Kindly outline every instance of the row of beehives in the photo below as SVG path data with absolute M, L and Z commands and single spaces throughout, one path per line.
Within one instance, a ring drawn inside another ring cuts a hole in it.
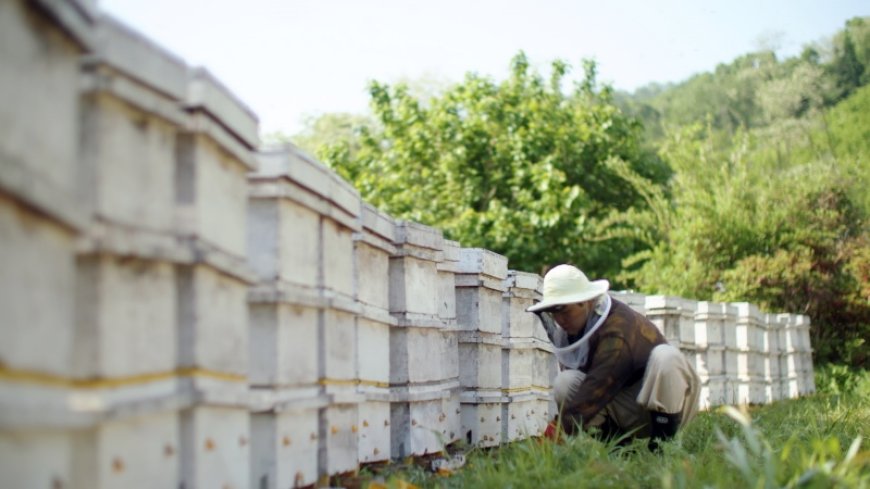
M 815 392 L 809 319 L 806 315 L 762 313 L 755 305 L 747 303 L 719 303 L 664 296 L 646 296 L 635 293 L 619 293 L 615 295 L 651 319 L 665 335 L 670 343 L 679 346 L 695 367 L 703 383 L 701 400 L 702 408 L 724 404 L 765 403 Z
M 553 414 L 549 385 L 557 367 L 544 333 L 534 316 L 523 311 L 539 296 L 540 277 L 522 272 L 508 271 L 506 258 L 483 249 L 462 249 L 458 243 L 444 239 L 440 231 L 411 222 L 397 221 L 364 203 L 356 217 L 349 204 L 339 213 L 337 197 L 346 184 L 318 163 L 291 149 L 285 148 L 262 153 L 260 171 L 252 176 L 249 251 L 261 282 L 251 289 L 251 373 L 252 392 L 271 399 L 254 414 L 267 432 L 278 427 L 287 440 L 309 439 L 308 447 L 294 453 L 276 445 L 263 446 L 254 456 L 254 473 L 280 484 L 310 483 L 317 474 L 333 474 L 356 469 L 358 464 L 444 451 L 445 446 L 461 439 L 486 447 L 539 433 Z M 325 455 L 318 460 L 315 437 L 306 434 L 319 429 Z
M 526 336 L 502 339 L 502 301 L 521 311 L 534 297 L 533 275 L 507 273 L 504 258 L 482 250 L 462 250 L 435 230 L 410 223 L 397 223 L 360 201 L 357 192 L 319 164 L 289 149 L 256 154 L 257 124 L 253 115 L 205 72 L 193 69 L 111 19 L 100 18 L 92 5 L 73 1 L 20 1 L 3 3 L 0 21 L 8 39 L 0 85 L 5 97 L 0 114 L 7 130 L 0 141 L 0 231 L 4 244 L 2 283 L 3 339 L 0 349 L 0 485 L 7 487 L 270 487 L 313 483 L 316 477 L 356 469 L 358 463 L 438 451 L 457 438 L 490 445 L 538 432 L 550 414 L 549 381 L 555 364 L 545 343 L 531 336 L 531 318 L 506 315 L 507 335 L 526 327 Z M 460 369 L 460 360 L 483 364 Z M 484 274 L 483 264 L 499 263 Z M 456 290 L 457 276 L 467 281 Z

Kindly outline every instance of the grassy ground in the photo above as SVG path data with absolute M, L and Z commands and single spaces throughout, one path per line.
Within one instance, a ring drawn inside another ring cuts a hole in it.
M 661 453 L 652 455 L 646 448 L 645 441 L 639 440 L 625 447 L 602 443 L 584 434 L 570 438 L 560 444 L 534 439 L 491 450 L 474 449 L 468 452 L 466 466 L 447 476 L 436 475 L 419 464 L 395 465 L 375 473 L 363 471 L 359 480 L 363 486 L 405 488 L 413 487 L 502 488 L 628 487 L 677 488 L 726 487 L 730 488 L 827 487 L 870 488 L 870 452 L 866 436 L 870 430 L 870 372 L 852 373 L 835 367 L 824 369 L 817 377 L 818 395 L 741 410 L 725 409 L 700 414 L 672 443 L 665 444 Z

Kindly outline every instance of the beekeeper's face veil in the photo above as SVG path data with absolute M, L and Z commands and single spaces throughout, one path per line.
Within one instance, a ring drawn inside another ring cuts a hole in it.
M 585 364 L 588 358 L 588 341 L 591 336 L 603 323 L 609 314 L 611 302 L 607 293 L 610 283 L 606 280 L 589 281 L 582 271 L 570 265 L 559 265 L 548 272 L 544 277 L 542 301 L 526 310 L 535 313 L 540 317 L 549 338 L 554 346 L 554 351 L 561 364 L 567 368 L 576 369 Z M 582 338 L 571 343 L 565 330 L 557 324 L 548 310 L 569 304 L 581 303 L 599 298 L 595 305 L 594 312 L 596 321 L 591 327 L 587 327 Z

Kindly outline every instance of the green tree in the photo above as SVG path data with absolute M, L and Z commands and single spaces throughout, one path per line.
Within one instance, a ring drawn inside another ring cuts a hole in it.
M 865 291 L 870 290 L 867 215 L 857 196 L 864 190 L 863 180 L 848 172 L 848 168 L 829 158 L 811 161 L 784 161 L 771 157 L 765 131 L 742 132 L 725 147 L 713 140 L 711 129 L 696 124 L 675 133 L 661 151 L 676 173 L 670 183 L 671 201 L 662 200 L 663 191 L 647 190 L 650 204 L 640 209 L 614 213 L 610 220 L 616 236 L 621 232 L 650 237 L 649 248 L 625 259 L 624 279 L 646 293 L 665 293 L 710 300 L 755 302 L 767 310 L 806 313 L 813 319 L 812 336 L 820 360 L 840 359 L 863 365 L 868 354 L 863 340 L 870 332 L 870 301 Z M 653 183 L 627 173 L 625 182 L 637 188 L 650 188 Z
M 843 34 L 842 46 L 838 50 L 834 61 L 831 67 L 832 71 L 836 78 L 843 98 L 849 95 L 862 83 L 865 67 L 858 58 L 855 47 L 848 29 Z
M 448 236 L 468 246 L 484 247 L 509 256 L 512 267 L 535 271 L 548 264 L 571 261 L 582 266 L 596 277 L 617 274 L 621 257 L 636 250 L 639 244 L 634 240 L 594 241 L 597 222 L 613 208 L 626 209 L 641 202 L 639 194 L 630 188 L 604 162 L 614 157 L 626 162 L 636 172 L 658 183 L 667 177 L 667 168 L 640 148 L 641 125 L 615 107 L 611 88 L 597 84 L 595 64 L 585 61 L 583 74 L 571 89 L 563 87 L 571 66 L 561 61 L 552 62 L 549 80 L 533 70 L 523 52 L 512 59 L 509 77 L 501 83 L 470 72 L 463 81 L 424 101 L 412 95 L 406 85 L 370 84 L 371 106 L 380 127 L 361 131 L 359 151 L 354 154 L 334 145 L 322 154 L 324 160 L 357 187 L 365 199 L 397 217 L 411 219 L 443 229 Z

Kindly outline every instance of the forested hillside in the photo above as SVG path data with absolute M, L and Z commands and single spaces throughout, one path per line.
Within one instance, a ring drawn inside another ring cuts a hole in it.
M 747 300 L 770 309 L 810 314 L 818 358 L 866 366 L 870 325 L 870 198 L 867 191 L 870 170 L 870 18 L 854 18 L 827 43 L 807 46 L 800 56 L 780 60 L 771 52 L 750 53 L 678 84 L 645 87 L 630 95 L 597 83 L 595 63 L 583 62 L 578 82 L 569 85 L 570 64 L 555 60 L 546 78 L 533 68 L 523 52 L 514 57 L 504 82 L 473 74 L 429 97 L 417 96 L 411 86 L 373 83 L 370 88 L 374 120 L 354 115 L 326 114 L 295 139 L 357 186 L 365 199 L 394 215 L 437 226 L 464 245 L 485 247 L 507 255 L 513 268 L 537 271 L 556 263 L 573 261 L 593 277 L 609 277 L 617 287 L 710 300 Z

